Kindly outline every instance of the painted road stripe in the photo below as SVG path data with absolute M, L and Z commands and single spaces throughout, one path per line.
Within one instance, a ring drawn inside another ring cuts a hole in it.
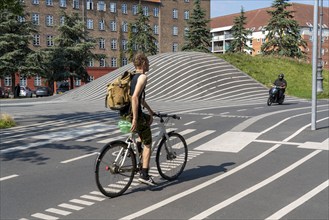
M 17 177 L 20 175 L 14 174 L 12 175 L 0 178 L 0 182 L 6 180 Z
M 207 116 L 205 117 L 201 118 L 203 119 L 208 119 L 214 117 L 212 116 Z
M 189 139 L 186 140 L 187 145 L 188 145 L 208 135 L 215 132 L 215 130 L 208 130 L 206 131 L 205 131 L 194 136 L 189 138 Z
M 299 166 L 319 153 L 323 151 L 319 150 L 316 150 L 286 168 L 281 171 L 270 177 L 251 187 L 250 187 L 243 191 L 210 208 L 191 218 L 190 219 L 194 220 L 198 220 L 207 218 L 208 217 L 212 214 L 239 200 L 246 196 L 267 185 Z
M 63 203 L 57 206 L 61 207 L 74 210 L 78 211 L 79 210 L 83 209 L 84 207 L 74 205 L 65 203 Z
M 94 153 L 89 154 L 78 157 L 63 161 L 59 162 L 65 164 L 71 162 L 81 159 L 92 156 L 96 154 L 98 154 L 98 152 L 94 152 Z
M 189 122 L 184 124 L 185 125 L 189 125 L 195 123 L 197 121 L 193 121 Z
M 51 140 L 46 140 L 48 141 L 44 141 L 33 143 L 27 144 L 27 145 L 23 147 L 23 146 L 16 147 L 10 148 L 5 149 L 0 151 L 0 154 L 9 153 L 14 151 L 25 150 L 31 148 L 40 146 L 48 144 L 54 142 Z
M 61 215 L 66 216 L 70 214 L 71 214 L 71 212 L 58 209 L 54 208 L 50 208 L 46 210 L 45 211 Z
M 88 195 L 79 196 L 82 198 L 87 199 L 88 199 L 96 201 L 102 201 L 106 199 L 104 198 L 99 197 Z
M 85 200 L 76 199 L 73 199 L 69 201 L 71 202 L 81 204 L 89 206 L 94 204 L 94 202 L 85 201 Z
M 36 213 L 30 216 L 41 219 L 50 220 L 56 220 L 59 218 L 57 217 L 56 217 L 40 213 Z
M 195 129 L 186 129 L 186 130 L 178 132 L 180 135 L 185 135 L 195 131 Z
M 329 186 L 329 180 L 327 180 L 312 190 L 307 193 L 296 200 L 278 211 L 267 218 L 265 219 L 267 220 L 276 219 L 280 219 L 290 212 L 304 203 L 325 189 Z

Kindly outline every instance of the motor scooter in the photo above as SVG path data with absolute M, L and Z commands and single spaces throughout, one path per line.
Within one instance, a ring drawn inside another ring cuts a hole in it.
M 278 86 L 273 86 L 269 91 L 269 97 L 267 101 L 267 105 L 270 106 L 273 104 L 271 103 L 278 103 L 280 105 L 284 102 L 285 96 L 283 93 L 282 97 L 279 97 L 279 91 L 280 87 Z

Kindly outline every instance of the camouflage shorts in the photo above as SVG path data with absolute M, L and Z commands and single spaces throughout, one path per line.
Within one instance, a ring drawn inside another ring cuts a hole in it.
M 137 122 L 137 126 L 136 131 L 141 139 L 142 143 L 145 145 L 150 145 L 152 142 L 152 137 L 150 125 L 149 123 L 150 119 L 151 116 L 147 114 L 143 113 L 139 116 Z M 129 116 L 124 117 L 124 119 L 131 122 L 131 117 Z

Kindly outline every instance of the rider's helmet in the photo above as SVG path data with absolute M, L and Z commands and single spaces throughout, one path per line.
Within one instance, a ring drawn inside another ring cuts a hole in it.
M 280 74 L 278 75 L 280 76 L 278 76 L 281 81 L 284 77 L 284 74 L 282 73 Z

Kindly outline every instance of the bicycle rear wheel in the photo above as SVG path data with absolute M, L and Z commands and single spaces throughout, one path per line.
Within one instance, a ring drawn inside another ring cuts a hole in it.
M 112 142 L 104 146 L 96 160 L 95 168 L 95 172 L 96 182 L 98 188 L 105 196 L 112 197 L 116 197 L 122 195 L 128 188 L 133 180 L 136 169 L 136 159 L 134 154 L 131 148 L 129 148 L 125 158 L 125 153 L 127 149 L 127 143 L 120 141 L 116 142 Z
M 179 134 L 174 132 L 168 133 L 169 139 L 163 138 L 158 147 L 156 157 L 156 162 L 158 171 L 162 178 L 169 180 L 173 180 L 177 179 L 179 175 L 183 172 L 187 161 L 188 152 L 187 145 L 184 138 Z M 169 151 L 168 144 L 170 144 L 172 148 L 172 152 Z

